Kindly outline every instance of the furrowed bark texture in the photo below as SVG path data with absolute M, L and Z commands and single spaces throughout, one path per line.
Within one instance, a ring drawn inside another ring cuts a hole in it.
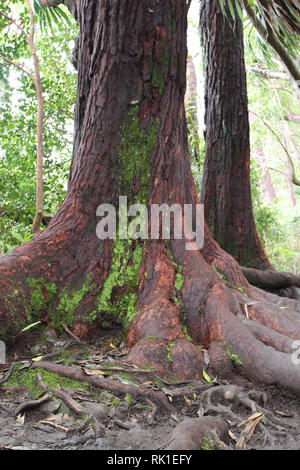
M 206 134 L 206 148 L 201 196 L 201 200 L 205 208 L 205 217 L 212 235 L 225 251 L 229 252 L 242 265 L 262 269 L 271 267 L 257 234 L 252 209 L 250 177 L 250 156 L 248 108 L 243 41 L 243 30 L 242 23 L 237 12 L 234 22 L 228 9 L 227 13 L 228 18 L 224 17 L 218 1 L 202 0 L 201 5 L 200 22 L 204 52 L 205 76 L 205 96 L 206 112 L 205 116 Z
M 141 366 L 153 366 L 160 374 L 192 379 L 201 377 L 204 364 L 202 348 L 206 347 L 218 374 L 230 370 L 232 353 L 241 360 L 239 372 L 253 379 L 282 385 L 300 391 L 300 371 L 291 359 L 293 340 L 300 338 L 299 304 L 296 300 L 282 299 L 249 286 L 236 261 L 219 247 L 205 226 L 205 241 L 202 250 L 186 251 L 186 240 L 175 239 L 173 230 L 169 241 L 162 238 L 145 241 L 127 239 L 101 240 L 96 237 L 96 209 L 102 202 L 118 206 L 119 196 L 127 196 L 130 203 L 165 204 L 199 204 L 190 166 L 184 105 L 186 66 L 186 35 L 188 6 L 185 1 L 172 0 L 118 1 L 80 0 L 77 5 L 80 29 L 78 67 L 78 80 L 75 140 L 67 196 L 48 228 L 0 260 L 0 323 L 1 339 L 17 339 L 21 327 L 38 319 L 58 327 L 63 323 L 81 337 L 107 319 L 122 322 L 126 328 L 126 342 L 130 352 L 127 359 Z

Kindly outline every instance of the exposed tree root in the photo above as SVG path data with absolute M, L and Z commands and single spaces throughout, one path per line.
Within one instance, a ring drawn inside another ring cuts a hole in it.
M 252 268 L 247 268 L 243 267 L 242 271 L 244 275 L 250 284 L 265 289 L 281 289 L 288 288 L 292 286 L 300 287 L 300 275 L 293 275 L 292 273 L 284 272 L 280 272 L 272 270 L 264 270 L 264 271 Z
M 164 241 L 149 242 L 145 245 L 139 274 L 140 282 L 138 289 L 139 298 L 137 305 L 138 312 L 128 326 L 126 343 L 130 350 L 128 360 L 132 363 L 142 366 L 153 367 L 158 375 L 168 380 L 168 375 L 184 380 L 198 379 L 202 377 L 202 371 L 205 365 L 203 347 L 208 348 L 210 363 L 215 369 L 218 375 L 231 375 L 233 370 L 252 380 L 270 384 L 277 384 L 300 394 L 300 369 L 293 359 L 295 351 L 295 341 L 300 340 L 300 302 L 292 299 L 282 298 L 249 285 L 236 262 L 228 255 L 206 234 L 206 248 L 199 252 L 184 250 L 184 240 L 172 241 L 168 250 Z M 6 272 L 6 267 L 13 261 L 14 270 L 20 271 L 25 268 L 22 250 L 12 256 L 3 260 L 2 271 Z M 2 325 L 11 320 L 8 314 L 8 299 L 6 298 L 4 311 L 8 315 L 1 318 Z M 180 274 L 181 279 L 179 289 L 175 289 L 176 280 Z M 27 273 L 32 262 L 25 256 Z M 102 382 L 104 388 L 109 388 L 107 383 Z M 76 322 L 80 325 L 80 314 Z M 26 250 L 34 250 L 27 245 Z M 37 237 L 46 236 L 44 232 Z M 10 273 L 5 282 L 9 282 Z M 117 385 L 112 381 L 112 388 Z M 162 407 L 170 404 L 165 402 Z M 148 396 L 151 401 L 156 401 Z
M 223 441 L 228 441 L 228 425 L 221 418 L 208 416 L 210 417 L 202 417 L 189 419 L 185 420 L 178 424 L 172 433 L 169 444 L 165 449 L 172 450 L 205 450 L 218 449 L 227 450 L 228 446 Z
M 40 398 L 36 400 L 32 400 L 22 403 L 16 408 L 15 413 L 16 416 L 28 409 L 36 407 L 47 401 L 51 400 L 51 396 L 47 394 L 45 394 Z
M 231 429 L 235 428 L 239 431 L 245 426 L 237 440 L 236 449 L 244 449 L 247 442 L 251 437 L 257 425 L 264 436 L 262 447 L 268 442 L 273 445 L 277 434 L 282 433 L 286 434 L 286 430 L 282 425 L 282 420 L 276 417 L 272 411 L 266 408 L 266 397 L 254 391 L 245 391 L 242 387 L 234 385 L 219 385 L 204 391 L 201 395 L 201 406 L 198 412 L 199 415 L 207 415 L 211 413 L 216 414 L 230 420 Z M 231 408 L 237 408 L 239 404 L 246 408 L 252 413 L 249 419 L 243 420 L 240 415 Z M 230 405 L 225 405 L 218 402 L 221 401 L 230 402 Z M 214 397 L 215 404 L 211 401 Z M 262 400 L 263 404 L 257 402 Z M 255 395 L 256 400 L 252 399 Z M 293 424 L 288 425 L 293 427 Z
M 300 305 L 296 300 L 284 299 L 250 286 L 244 277 L 240 283 L 240 268 L 212 242 L 210 250 L 203 252 L 205 258 L 198 252 L 189 252 L 182 249 L 182 241 L 172 242 L 172 249 L 177 265 L 182 266 L 181 306 L 184 313 L 187 331 L 194 344 L 182 339 L 183 326 L 178 323 L 179 314 L 178 305 L 171 301 L 174 289 L 174 276 L 171 269 L 168 277 L 162 274 L 164 270 L 160 269 L 164 260 L 164 253 L 160 253 L 159 264 L 153 267 L 153 255 L 148 261 L 147 268 L 156 271 L 161 289 L 155 287 L 145 295 L 144 307 L 129 326 L 127 339 L 130 349 L 129 360 L 137 364 L 152 366 L 158 369 L 160 375 L 172 374 L 182 378 L 199 378 L 205 361 L 201 349 L 196 349 L 195 345 L 207 346 L 211 364 L 221 376 L 231 375 L 233 369 L 251 380 L 282 386 L 300 394 L 300 369 L 292 357 L 295 350 L 295 341 L 300 339 Z M 207 264 L 208 259 L 212 268 Z M 227 269 L 231 262 L 231 269 Z M 229 273 L 229 278 L 224 276 Z

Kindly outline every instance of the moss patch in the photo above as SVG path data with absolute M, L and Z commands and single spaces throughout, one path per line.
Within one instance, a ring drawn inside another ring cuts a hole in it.
M 202 445 L 202 450 L 213 450 L 212 446 L 211 445 L 211 441 L 208 435 L 204 434 L 203 436 Z
M 139 244 L 132 240 L 124 240 L 116 239 L 113 245 L 110 272 L 104 283 L 101 293 L 98 297 L 96 303 L 96 310 L 84 317 L 84 321 L 93 321 L 97 317 L 99 313 L 106 313 L 122 323 L 125 327 L 137 313 L 136 307 L 137 295 L 136 290 L 139 282 L 138 273 L 142 257 L 142 248 Z M 113 290 L 117 290 L 122 293 L 113 294 Z
M 76 289 L 71 289 L 67 284 L 64 288 L 59 295 L 59 302 L 56 308 L 50 312 L 50 318 L 51 318 L 53 327 L 57 329 L 61 329 L 61 323 L 63 323 L 67 326 L 71 326 L 75 319 L 74 315 L 76 310 L 87 291 L 92 288 L 90 281 L 91 275 L 88 275 L 80 288 Z
M 57 290 L 55 283 L 47 283 L 44 279 L 40 279 L 28 278 L 27 281 L 30 287 L 31 292 L 30 297 L 30 312 L 27 313 L 27 318 L 30 323 L 34 318 L 39 318 L 41 314 L 51 307 L 53 301 L 55 297 Z
M 22 386 L 26 387 L 31 397 L 36 398 L 40 396 L 43 392 L 41 388 L 38 386 L 36 378 L 36 372 L 40 372 L 39 373 L 42 379 L 46 386 L 50 388 L 56 388 L 59 386 L 63 389 L 69 388 L 70 389 L 75 388 L 79 388 L 87 390 L 89 389 L 89 384 L 85 382 L 80 382 L 63 377 L 57 375 L 42 369 L 31 369 L 27 370 L 21 369 L 20 371 L 20 366 L 16 366 L 16 367 L 11 377 L 5 384 L 5 386 L 12 387 L 18 386 Z
M 141 122 L 137 115 L 137 111 L 134 106 L 129 111 L 125 122 L 120 131 L 120 142 L 118 152 L 118 165 L 114 172 L 119 182 L 119 186 L 120 194 L 126 195 L 130 198 L 134 189 L 136 187 L 135 202 L 145 204 L 147 199 L 150 179 L 151 161 L 157 138 L 157 134 L 159 119 L 150 118 L 150 122 L 147 124 L 147 128 L 141 128 Z

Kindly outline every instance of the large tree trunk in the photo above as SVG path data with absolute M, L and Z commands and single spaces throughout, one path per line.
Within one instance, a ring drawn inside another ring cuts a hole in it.
M 206 112 L 205 116 L 206 134 L 206 148 L 203 175 L 201 198 L 205 208 L 205 217 L 212 235 L 222 248 L 231 254 L 242 265 L 263 269 L 271 267 L 257 234 L 252 208 L 250 180 L 250 153 L 248 108 L 243 40 L 243 26 L 237 11 L 234 22 L 227 7 L 227 19 L 223 15 L 218 1 L 202 0 L 200 14 L 200 22 L 204 52 L 205 76 L 205 98 Z
M 16 339 L 22 325 L 39 318 L 59 326 L 62 322 L 73 327 L 76 334 L 83 336 L 91 327 L 98 328 L 102 320 L 109 318 L 123 322 L 126 327 L 130 361 L 140 365 L 155 367 L 159 373 L 189 378 L 201 377 L 204 362 L 200 345 L 208 348 L 212 364 L 220 371 L 229 369 L 228 354 L 236 354 L 242 363 L 240 371 L 252 379 L 284 385 L 296 391 L 300 391 L 300 370 L 291 360 L 292 340 L 300 337 L 299 302 L 283 299 L 284 315 L 277 305 L 279 298 L 250 287 L 233 258 L 222 250 L 205 229 L 205 244 L 201 251 L 186 251 L 184 239 L 138 241 L 130 240 L 99 240 L 96 235 L 96 208 L 103 202 L 117 205 L 119 195 L 128 196 L 129 202 L 166 203 L 199 203 L 192 177 L 187 145 L 184 99 L 185 92 L 187 5 L 185 0 L 146 1 L 126 0 L 113 1 L 101 0 L 80 0 L 78 4 L 78 19 L 80 27 L 78 70 L 78 90 L 75 142 L 67 196 L 49 228 L 1 259 L 0 326 L 2 339 Z

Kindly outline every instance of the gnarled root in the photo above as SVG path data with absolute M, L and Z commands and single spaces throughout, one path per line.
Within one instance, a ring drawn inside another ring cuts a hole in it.
M 141 365 L 150 365 L 158 369 L 160 375 L 169 374 L 176 375 L 180 377 L 197 378 L 201 376 L 204 361 L 198 346 L 207 347 L 212 367 L 221 375 L 232 375 L 233 370 L 251 380 L 269 384 L 276 384 L 300 394 L 300 369 L 295 356 L 295 349 L 300 339 L 300 325 L 299 302 L 289 299 L 283 299 L 272 294 L 264 293 L 258 289 L 250 286 L 245 279 L 239 284 L 240 274 L 234 275 L 234 271 L 230 269 L 230 281 L 223 276 L 230 259 L 227 254 L 224 259 L 221 249 L 215 256 L 209 252 L 211 267 L 199 252 L 189 252 L 182 249 L 181 240 L 172 245 L 175 262 L 180 265 L 183 280 L 180 293 L 180 306 L 184 312 L 186 330 L 193 345 L 183 337 L 184 326 L 180 322 L 180 312 L 177 304 L 172 299 L 174 288 L 174 268 L 168 269 L 167 255 L 162 250 L 158 260 L 154 257 L 148 258 L 148 266 L 155 272 L 156 280 L 149 291 L 142 311 L 129 326 L 128 335 L 131 351 L 128 359 Z M 231 264 L 240 271 L 233 259 Z M 222 271 L 216 270 L 216 263 Z M 156 285 L 163 288 L 157 290 Z
M 178 424 L 172 433 L 169 444 L 165 449 L 172 450 L 207 450 L 218 449 L 227 450 L 228 448 L 225 442 L 228 442 L 228 426 L 225 421 L 217 417 L 213 417 L 203 417 L 187 419 Z

